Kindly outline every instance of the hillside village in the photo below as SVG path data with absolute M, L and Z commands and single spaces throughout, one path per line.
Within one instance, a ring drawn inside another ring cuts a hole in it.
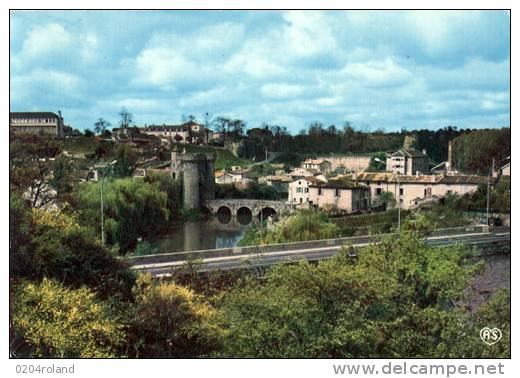
M 426 204 L 440 201 L 447 195 L 465 195 L 475 192 L 480 186 L 489 184 L 493 186 L 503 176 L 510 176 L 510 158 L 497 160 L 487 176 L 460 172 L 454 167 L 451 142 L 448 141 L 448 159 L 434 166 L 425 148 L 421 151 L 412 146 L 413 136 L 405 138 L 406 146 L 392 152 L 387 152 L 383 161 L 374 154 L 356 155 L 316 155 L 305 159 L 295 166 L 285 163 L 272 163 L 267 160 L 243 164 L 226 166 L 213 172 L 216 185 L 232 185 L 239 189 L 246 189 L 256 184 L 266 185 L 275 189 L 281 199 L 298 209 L 316 208 L 343 214 L 369 212 L 373 207 L 387 206 L 389 201 L 398 201 L 398 206 L 404 209 L 413 209 Z M 229 131 L 215 132 L 209 126 L 191 120 L 178 125 L 164 125 L 126 126 L 101 130 L 96 140 L 115 145 L 124 145 L 143 152 L 147 150 L 160 151 L 163 159 L 155 156 L 137 162 L 132 172 L 135 178 L 144 177 L 151 172 L 172 175 L 172 159 L 168 159 L 169 151 L 175 150 L 177 154 L 202 151 L 220 151 L 233 156 L 241 142 Z M 49 112 L 11 113 L 10 128 L 12 133 L 54 136 L 66 140 L 82 138 L 64 130 L 62 115 Z M 98 180 L 99 170 L 95 164 L 84 173 L 84 180 Z M 263 129 L 250 129 L 247 133 L 246 139 L 262 133 Z M 373 162 L 380 164 L 376 172 L 370 169 Z M 271 173 L 266 175 L 259 167 Z M 101 162 L 100 169 L 106 166 Z

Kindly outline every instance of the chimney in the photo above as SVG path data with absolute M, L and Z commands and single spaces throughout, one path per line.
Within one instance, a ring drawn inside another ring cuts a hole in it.
M 452 169 L 452 141 L 450 140 L 448 144 L 448 156 L 447 167 L 447 171 L 451 171 Z

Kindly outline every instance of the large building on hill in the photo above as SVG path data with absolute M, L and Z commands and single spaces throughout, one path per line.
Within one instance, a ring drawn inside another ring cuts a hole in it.
M 193 121 L 189 121 L 179 125 L 147 125 L 143 127 L 139 127 L 139 131 L 142 133 L 155 136 L 161 138 L 170 138 L 177 143 L 186 144 L 206 144 L 214 139 L 213 131 L 206 127 Z
M 63 118 L 60 111 L 58 114 L 51 112 L 10 112 L 9 131 L 18 134 L 31 134 L 45 136 L 50 136 L 63 137 L 64 130 Z
M 429 172 L 429 165 L 428 158 L 425 151 L 419 151 L 412 148 L 402 148 L 386 157 L 386 170 L 395 174 L 408 175 L 415 175 L 419 172 L 424 174 Z

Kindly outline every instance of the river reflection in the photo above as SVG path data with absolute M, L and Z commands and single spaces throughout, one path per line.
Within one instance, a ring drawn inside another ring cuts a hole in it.
M 188 221 L 183 223 L 172 229 L 169 233 L 149 242 L 157 249 L 157 253 L 164 253 L 222 248 L 226 248 L 236 246 L 239 241 L 244 235 L 246 231 L 252 224 L 251 216 L 245 216 L 232 217 L 231 214 L 220 213 L 215 217 L 211 217 L 206 220 Z

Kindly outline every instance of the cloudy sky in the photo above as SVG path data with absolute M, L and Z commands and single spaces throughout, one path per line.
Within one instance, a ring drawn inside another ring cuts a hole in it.
M 244 119 L 251 128 L 264 122 L 282 124 L 295 133 L 315 120 L 328 124 L 342 125 L 346 120 L 358 127 L 391 130 L 426 128 L 434 129 L 450 125 L 466 128 L 510 126 L 510 48 L 509 14 L 497 11 L 373 12 L 359 11 L 337 12 L 304 12 L 172 11 L 150 12 L 111 11 L 19 12 L 10 15 L 10 111 L 61 110 L 67 123 L 79 129 L 91 128 L 96 119 L 103 117 L 116 125 L 120 108 L 125 107 L 132 113 L 136 124 L 179 123 L 183 115 L 193 114 L 200 120 L 205 112 Z

